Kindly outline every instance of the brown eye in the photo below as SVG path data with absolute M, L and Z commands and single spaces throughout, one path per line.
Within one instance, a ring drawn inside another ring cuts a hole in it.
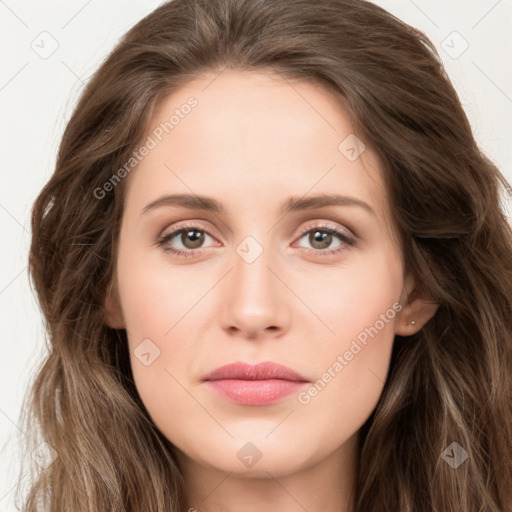
M 187 226 L 162 235 L 158 241 L 159 245 L 164 247 L 164 251 L 183 256 L 191 256 L 200 252 L 205 242 L 206 237 L 212 238 L 206 231 L 196 226 Z
M 308 242 L 312 245 L 314 249 L 322 250 L 327 248 L 331 245 L 333 238 L 332 234 L 322 230 L 316 230 L 316 229 L 309 232 Z
M 356 245 L 356 239 L 352 236 L 332 226 L 315 226 L 312 228 L 302 230 L 299 240 L 307 238 L 307 241 L 310 246 L 309 251 L 322 256 L 326 256 L 338 254 L 348 247 Z M 333 248 L 332 245 L 337 240 L 339 241 Z
M 181 231 L 181 236 L 180 240 L 186 248 L 191 249 L 196 249 L 200 247 L 204 241 L 205 237 L 204 232 L 200 230 L 196 229 L 187 229 Z

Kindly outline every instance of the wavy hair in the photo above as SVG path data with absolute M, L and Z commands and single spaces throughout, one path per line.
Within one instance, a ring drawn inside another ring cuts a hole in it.
M 381 161 L 392 215 L 402 241 L 405 268 L 438 308 L 433 318 L 414 336 L 395 337 L 390 369 L 378 404 L 362 428 L 354 502 L 354 512 L 510 512 L 512 508 L 512 234 L 500 201 L 503 187 L 510 188 L 502 174 L 477 146 L 466 115 L 433 44 L 425 35 L 374 4 L 363 0 L 173 0 L 158 7 L 125 34 L 84 88 L 59 145 L 55 171 L 32 205 L 29 274 L 44 316 L 47 350 L 26 393 L 21 418 L 29 437 L 23 452 L 46 449 L 53 462 L 33 466 L 22 511 L 35 512 L 41 504 L 51 512 L 89 512 L 184 511 L 184 481 L 173 454 L 173 445 L 154 425 L 136 391 L 131 371 L 126 330 L 109 328 L 105 322 L 105 297 L 115 289 L 115 265 L 126 178 L 98 199 L 95 194 L 130 157 L 147 130 L 151 115 L 168 95 L 202 73 L 218 73 L 225 69 L 272 72 L 284 79 L 319 84 L 339 98 L 361 138 L 372 145 Z M 456 469 L 446 462 L 445 451 L 455 448 L 468 456 Z

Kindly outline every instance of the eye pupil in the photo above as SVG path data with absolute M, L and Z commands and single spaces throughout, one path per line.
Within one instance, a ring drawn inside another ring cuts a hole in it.
M 315 247 L 317 249 L 323 249 L 327 247 L 331 244 L 332 240 L 332 234 L 328 233 L 324 231 L 317 230 L 310 233 L 310 243 L 314 246 L 314 244 L 318 242 L 320 243 L 320 247 Z
M 200 247 L 204 241 L 204 233 L 199 230 L 191 229 L 193 230 L 187 230 L 182 232 L 181 240 L 185 247 L 192 249 Z M 192 239 L 192 243 L 190 246 L 187 237 L 191 237 L 189 238 Z

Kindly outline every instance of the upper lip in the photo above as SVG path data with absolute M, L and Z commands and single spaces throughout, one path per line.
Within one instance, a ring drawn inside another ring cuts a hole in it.
M 272 362 L 264 362 L 254 365 L 249 364 L 242 362 L 236 362 L 219 367 L 204 377 L 204 381 L 229 379 L 250 380 L 256 380 L 279 379 L 301 382 L 308 382 L 308 379 L 297 372 L 286 366 Z

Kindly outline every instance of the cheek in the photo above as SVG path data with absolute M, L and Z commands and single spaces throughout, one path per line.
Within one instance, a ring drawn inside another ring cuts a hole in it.
M 119 292 L 123 314 L 125 320 L 133 375 L 138 392 L 150 413 L 169 401 L 169 397 L 180 396 L 181 388 L 172 378 L 173 374 L 182 382 L 182 376 L 176 369 L 183 371 L 193 359 L 193 343 L 188 335 L 193 327 L 191 323 L 194 319 L 190 312 L 194 306 L 207 291 L 207 287 L 192 285 L 184 272 L 178 268 L 174 269 L 162 259 L 158 262 L 151 262 L 131 251 L 120 251 L 118 263 Z
M 315 286 L 311 286 L 311 276 L 306 279 L 297 281 L 297 285 L 302 284 L 302 288 L 294 287 L 298 294 L 306 299 L 307 306 L 312 313 L 311 317 L 317 324 L 317 333 L 326 341 L 323 343 L 338 349 L 360 333 L 363 339 L 365 330 L 376 326 L 377 330 L 386 337 L 389 333 L 394 332 L 394 324 L 397 311 L 393 304 L 400 299 L 402 287 L 401 270 L 398 260 L 387 258 L 385 254 L 376 254 L 358 261 L 356 265 L 347 268 L 331 269 L 314 277 Z
M 121 250 L 118 261 L 119 291 L 121 299 L 121 305 L 127 328 L 133 343 L 140 339 L 148 338 L 162 339 L 173 330 L 178 323 L 188 312 L 207 290 L 206 286 L 202 287 L 183 271 L 183 267 L 174 267 L 166 261 L 165 257 L 149 257 L 141 251 Z
M 323 288 L 316 286 L 308 291 L 308 304 L 318 317 L 316 332 L 323 335 L 317 334 L 314 348 L 310 347 L 305 355 L 315 369 L 316 382 L 297 397 L 300 403 L 324 412 L 326 404 L 334 406 L 329 414 L 344 422 L 350 413 L 351 422 L 362 424 L 374 408 L 380 396 L 387 376 L 395 332 L 395 322 L 402 305 L 398 302 L 401 294 L 401 268 L 398 260 L 384 257 L 377 257 L 363 265 L 334 274 L 323 280 Z

